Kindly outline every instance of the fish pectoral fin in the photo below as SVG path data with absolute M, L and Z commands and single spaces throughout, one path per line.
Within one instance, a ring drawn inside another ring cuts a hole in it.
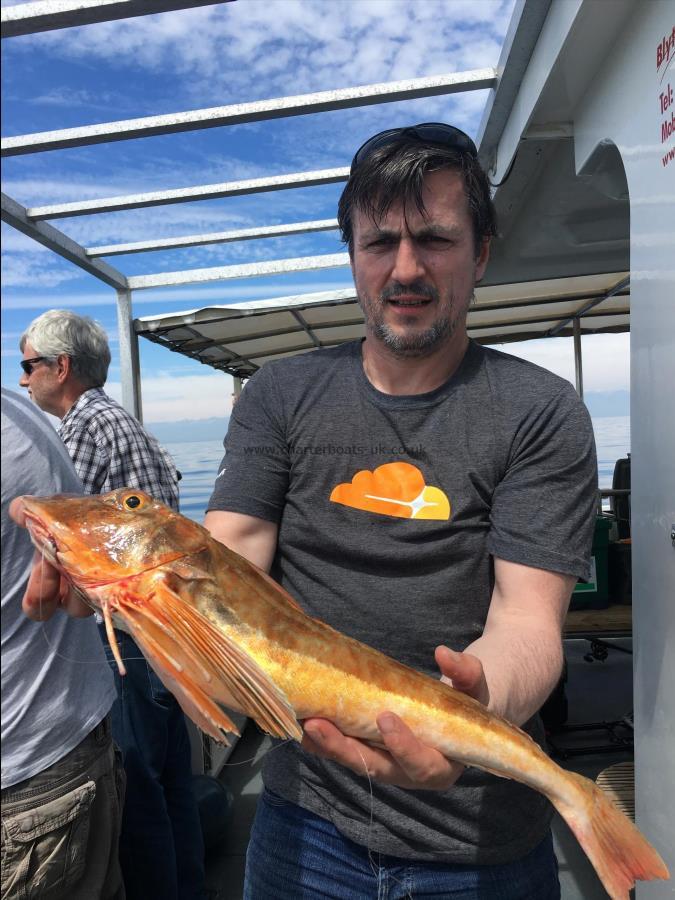
M 131 620 L 140 644 L 144 644 L 143 631 L 150 633 L 166 659 L 179 673 L 178 681 L 198 708 L 201 697 L 229 705 L 254 719 L 264 731 L 276 737 L 302 740 L 302 731 L 292 707 L 285 696 L 256 662 L 232 640 L 192 606 L 176 594 L 164 583 L 157 581 L 151 593 L 139 604 L 129 605 L 118 611 Z
M 230 745 L 226 733 L 239 735 L 239 730 L 232 720 L 213 699 L 209 697 L 189 671 L 176 660 L 180 655 L 180 649 L 172 641 L 167 647 L 167 634 L 154 622 L 133 613 L 125 619 L 130 632 L 166 688 L 172 693 L 183 711 L 201 730 L 219 742 Z

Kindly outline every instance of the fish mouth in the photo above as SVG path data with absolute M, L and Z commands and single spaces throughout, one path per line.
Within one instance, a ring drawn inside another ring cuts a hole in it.
M 60 568 L 58 557 L 60 551 L 65 548 L 59 548 L 56 541 L 49 531 L 42 519 L 28 509 L 24 505 L 25 525 L 28 530 L 33 544 L 40 553 L 53 565 Z

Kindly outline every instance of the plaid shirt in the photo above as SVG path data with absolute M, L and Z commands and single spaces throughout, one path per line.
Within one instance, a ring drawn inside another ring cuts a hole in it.
M 178 478 L 176 468 L 170 456 L 133 416 L 111 398 L 100 388 L 92 388 L 83 393 L 61 421 L 58 431 L 69 452 L 86 493 L 102 493 L 125 487 L 138 488 L 177 510 L 178 506 Z

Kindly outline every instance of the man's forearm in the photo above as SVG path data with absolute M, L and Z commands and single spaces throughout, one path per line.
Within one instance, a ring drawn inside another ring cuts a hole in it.
M 481 659 L 490 695 L 488 708 L 520 726 L 539 710 L 559 680 L 563 665 L 562 630 L 571 592 L 576 581 L 574 577 L 533 568 L 495 558 L 495 585 L 483 634 L 465 650 Z
M 488 708 L 516 725 L 521 725 L 539 710 L 558 682 L 562 670 L 563 660 L 562 642 L 560 636 L 542 634 L 541 626 L 535 623 L 529 628 L 521 622 L 510 627 L 506 625 L 487 633 L 466 648 L 466 652 L 476 655 L 482 662 L 490 696 Z

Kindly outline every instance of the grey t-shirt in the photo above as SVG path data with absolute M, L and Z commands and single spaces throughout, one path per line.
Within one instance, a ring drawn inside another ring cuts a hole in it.
M 309 614 L 437 679 L 434 649 L 440 642 L 461 650 L 482 634 L 494 584 L 493 557 L 587 578 L 598 480 L 590 416 L 569 383 L 536 366 L 471 342 L 459 369 L 449 381 L 429 394 L 390 396 L 375 390 L 363 372 L 360 341 L 265 365 L 248 383 L 233 411 L 225 444 L 226 452 L 208 508 L 250 514 L 279 524 L 279 540 L 272 573 Z M 270 790 L 330 820 L 348 837 L 377 851 L 408 858 L 466 863 L 499 863 L 526 854 L 544 836 L 551 815 L 547 801 L 527 787 L 471 769 L 447 792 L 419 792 L 372 784 L 372 799 L 367 779 L 310 754 L 291 742 L 266 756 L 264 779 Z M 539 741 L 543 737 L 538 717 L 524 726 Z
M 115 698 L 114 682 L 103 649 L 94 618 L 74 619 L 59 611 L 47 622 L 33 622 L 22 613 L 21 604 L 34 553 L 28 532 L 14 523 L 8 516 L 9 501 L 22 494 L 82 493 L 82 487 L 62 442 L 44 415 L 26 399 L 3 388 L 1 397 L 2 465 L 2 626 L 1 633 L 2 665 L 1 745 L 3 789 L 16 784 L 52 765 L 73 749 L 107 714 Z

